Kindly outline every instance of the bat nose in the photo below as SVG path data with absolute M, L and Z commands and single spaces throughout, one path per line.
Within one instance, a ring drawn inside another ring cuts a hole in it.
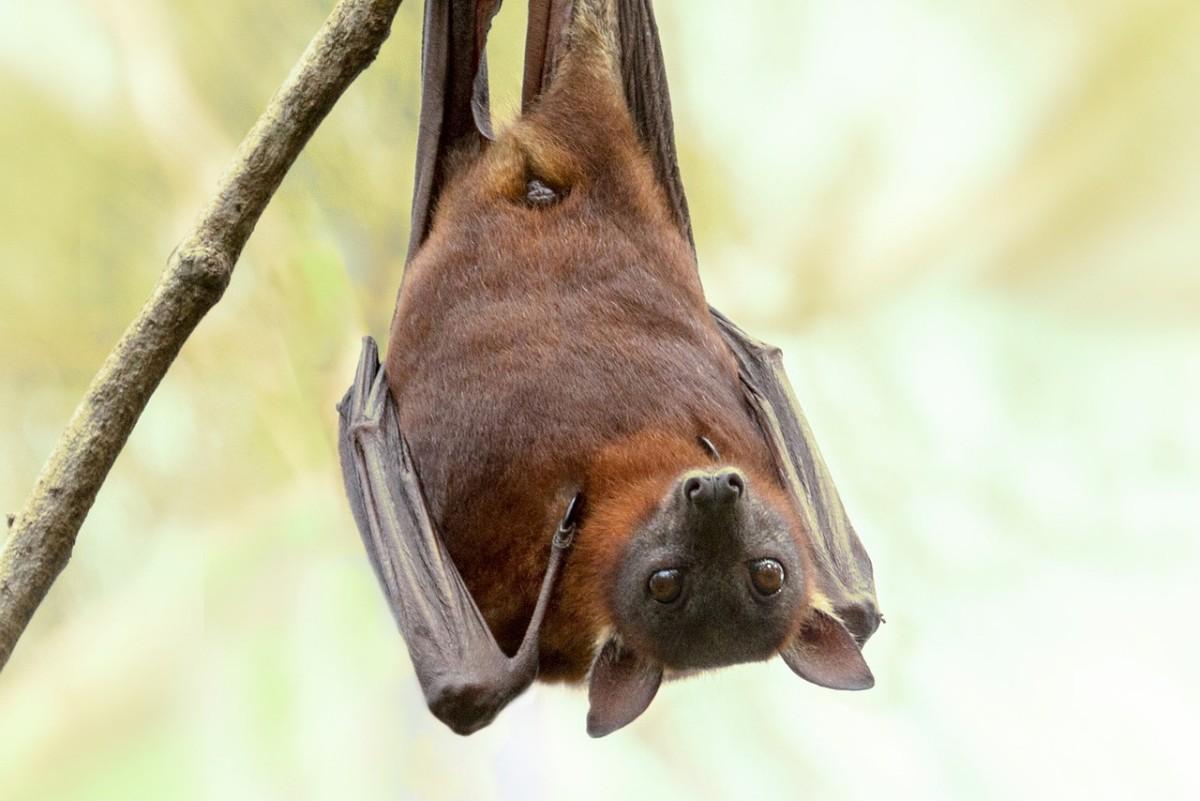
M 710 474 L 692 475 L 685 479 L 682 486 L 682 491 L 688 503 L 693 506 L 704 507 L 729 505 L 735 503 L 746 493 L 746 479 L 740 471 L 732 468 L 727 468 Z

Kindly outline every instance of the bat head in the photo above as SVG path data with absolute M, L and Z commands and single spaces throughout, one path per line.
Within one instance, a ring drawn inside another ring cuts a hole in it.
M 835 616 L 820 610 L 819 591 L 809 586 L 811 566 L 788 498 L 775 483 L 749 469 L 722 464 L 676 474 L 663 495 L 639 519 L 615 565 L 610 601 L 615 629 L 594 660 L 590 677 L 588 732 L 601 737 L 631 722 L 650 705 L 665 671 L 684 672 L 768 659 L 778 653 L 799 676 L 820 685 L 840 689 L 866 689 L 874 681 L 853 637 Z
M 630 539 L 618 568 L 613 597 L 617 627 L 626 642 L 648 658 L 674 670 L 709 668 L 768 658 L 777 652 L 793 628 L 804 595 L 802 562 L 788 519 L 767 482 L 758 480 L 737 467 L 721 466 L 714 469 L 690 470 L 675 478 L 659 504 Z

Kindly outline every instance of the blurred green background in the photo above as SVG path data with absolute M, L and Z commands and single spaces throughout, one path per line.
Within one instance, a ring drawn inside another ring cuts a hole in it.
M 1200 562 L 1200 5 L 1192 0 L 940 0 L 657 4 L 676 102 L 677 130 L 709 299 L 756 335 L 784 346 L 792 379 L 874 563 L 888 623 L 866 649 L 879 683 L 869 694 L 837 694 L 800 682 L 777 660 L 667 685 L 640 721 L 602 742 L 585 737 L 583 692 L 537 686 L 473 738 L 458 739 L 426 713 L 408 659 L 357 539 L 336 469 L 333 405 L 351 379 L 361 334 L 385 335 L 406 243 L 417 106 L 419 2 L 408 0 L 378 61 L 351 89 L 305 151 L 255 232 L 223 303 L 203 322 L 149 406 L 84 527 L 73 558 L 0 679 L 0 797 L 7 801 L 86 799 L 708 799 L 742 797 L 837 799 L 1200 798 L 1194 753 L 1200 649 L 1194 636 Z M 149 291 L 240 140 L 333 4 L 330 0 L 2 0 L 0 13 L 0 511 L 16 511 L 89 379 Z M 492 44 L 493 87 L 503 116 L 515 111 L 524 8 L 509 0 Z

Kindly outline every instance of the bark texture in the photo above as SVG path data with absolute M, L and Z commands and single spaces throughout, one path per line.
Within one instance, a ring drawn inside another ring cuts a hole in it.
M 0 554 L 0 671 L 4 666 L 26 626 L 69 558 L 79 530 L 105 478 L 156 387 L 201 318 L 220 300 L 247 239 L 296 157 L 343 92 L 373 60 L 387 37 L 401 0 L 341 0 L 242 143 L 213 200 L 172 255 L 155 291 L 99 370 L 38 477 L 31 496 L 12 522 Z

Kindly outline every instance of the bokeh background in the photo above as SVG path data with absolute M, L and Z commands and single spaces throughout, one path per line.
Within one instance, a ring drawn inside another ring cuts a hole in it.
M 405 652 L 358 542 L 336 470 L 333 405 L 350 380 L 361 334 L 385 335 L 406 241 L 417 106 L 419 2 L 408 0 L 380 60 L 353 86 L 304 153 L 255 232 L 224 300 L 200 327 L 149 406 L 84 527 L 73 558 L 0 679 L 0 796 L 7 801 L 130 799 L 713 799 L 743 797 L 836 799 L 1195 798 L 1200 536 L 1200 5 L 1192 0 L 658 2 L 676 107 L 678 135 L 709 299 L 756 335 L 784 346 L 793 382 L 874 563 L 888 623 L 866 649 L 879 683 L 871 693 L 841 695 L 800 682 L 776 659 L 666 686 L 642 720 L 602 742 L 584 735 L 585 695 L 569 688 L 535 687 L 482 733 L 461 740 L 426 713 Z M 0 4 L 0 511 L 16 511 L 93 372 L 136 311 L 240 140 L 332 5 L 331 0 L 3 0 Z M 493 36 L 493 86 L 502 112 L 515 112 L 524 8 L 510 0 Z

